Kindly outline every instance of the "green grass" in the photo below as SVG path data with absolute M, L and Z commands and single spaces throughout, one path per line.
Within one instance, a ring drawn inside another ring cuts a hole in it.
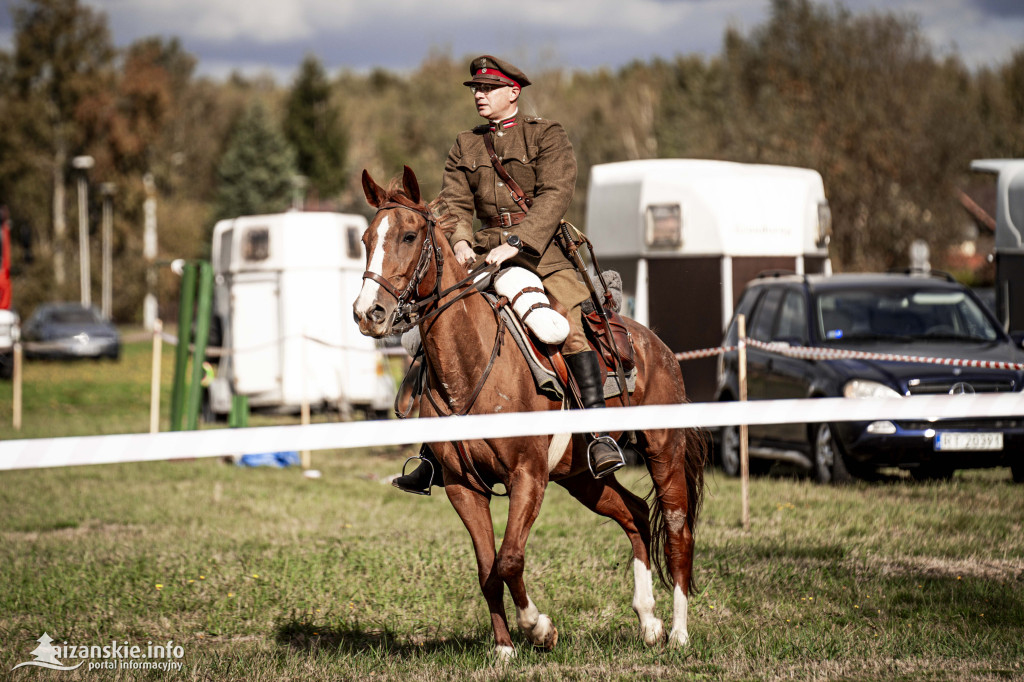
M 680 679 L 1011 680 L 1024 677 L 1024 496 L 1005 470 L 962 473 L 947 483 L 915 484 L 903 480 L 833 489 L 786 477 L 751 481 L 751 531 L 740 529 L 739 485 L 713 473 L 697 541 L 697 589 L 690 602 L 690 646 L 681 652 L 646 648 L 637 635 L 628 544 L 619 529 L 579 507 L 559 486 L 551 486 L 528 547 L 526 580 L 533 599 L 554 621 L 561 635 L 555 652 L 536 653 L 514 632 L 518 656 L 507 668 L 494 666 L 489 618 L 478 588 L 470 538 L 445 498 L 404 495 L 381 481 L 399 468 L 410 449 L 314 452 L 323 479 L 305 480 L 298 470 L 243 469 L 212 460 L 0 472 L 0 679 L 167 679 L 165 672 L 10 669 L 30 656 L 44 630 L 58 643 L 99 646 L 115 639 L 143 646 L 172 640 L 184 649 L 182 679 L 239 680 L 590 680 Z M 135 377 L 133 352 L 148 378 L 148 349 L 127 349 L 123 362 L 67 365 L 57 387 L 36 379 L 40 400 L 25 416 L 26 431 L 58 397 L 88 395 L 105 406 L 79 405 L 77 422 L 60 426 L 62 434 L 87 426 L 94 433 L 148 425 L 147 380 Z M 650 485 L 641 469 L 630 469 L 622 478 L 641 493 Z M 658 616 L 670 618 L 671 594 L 658 587 Z M 493 504 L 497 534 L 503 534 L 506 502 Z

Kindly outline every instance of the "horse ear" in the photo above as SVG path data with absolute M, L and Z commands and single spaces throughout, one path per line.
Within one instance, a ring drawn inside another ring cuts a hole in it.
M 362 185 L 365 197 L 369 205 L 378 208 L 384 202 L 385 192 L 372 178 L 365 168 L 362 173 Z
M 405 165 L 403 176 L 403 184 L 406 193 L 414 204 L 419 204 L 421 201 L 421 196 L 420 191 L 416 177 L 412 169 Z

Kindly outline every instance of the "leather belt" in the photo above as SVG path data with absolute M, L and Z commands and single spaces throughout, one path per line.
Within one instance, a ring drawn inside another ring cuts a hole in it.
M 484 225 L 489 228 L 500 227 L 511 227 L 520 223 L 526 218 L 527 214 L 524 212 L 513 213 L 505 212 L 483 220 Z

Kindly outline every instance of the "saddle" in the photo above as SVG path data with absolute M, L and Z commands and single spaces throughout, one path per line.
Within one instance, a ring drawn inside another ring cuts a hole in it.
M 566 363 L 557 346 L 540 342 L 506 305 L 500 314 L 505 317 L 507 331 L 524 357 L 531 372 L 538 392 L 554 401 L 561 402 L 566 398 L 568 375 Z M 621 395 L 622 389 L 614 366 L 609 366 L 605 361 L 604 395 L 606 399 Z M 637 371 L 635 367 L 626 373 L 626 389 L 630 394 L 635 390 Z M 597 350 L 596 346 L 588 333 L 592 349 Z
M 489 298 L 504 320 L 504 327 L 510 334 L 526 360 L 539 393 L 561 403 L 566 397 L 568 382 L 568 368 L 557 343 L 547 343 L 539 339 L 529 326 L 523 322 L 507 298 L 485 289 L 482 294 Z M 585 333 L 592 349 L 602 358 L 606 373 L 604 389 L 605 399 L 623 394 L 616 368 L 616 357 L 620 358 L 625 375 L 626 391 L 631 394 L 635 389 L 637 373 L 632 339 L 620 314 L 611 308 L 618 308 L 617 302 L 606 292 L 605 297 L 608 303 L 609 323 L 615 337 L 614 352 L 599 314 L 592 309 L 583 315 Z M 418 358 L 421 345 L 418 327 L 414 327 L 401 336 L 402 345 L 411 357 Z M 403 384 L 411 380 L 410 391 L 417 396 L 422 390 L 422 371 L 425 367 L 421 365 L 411 369 Z M 550 310 L 565 320 L 561 308 L 556 301 Z M 396 413 L 403 414 L 398 405 L 402 391 L 396 401 Z

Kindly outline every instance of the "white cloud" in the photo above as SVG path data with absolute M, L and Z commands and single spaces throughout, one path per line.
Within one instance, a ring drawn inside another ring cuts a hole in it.
M 770 11 L 770 0 L 520 0 L 510 6 L 481 3 L 477 0 L 388 0 L 81 0 L 107 13 L 117 43 L 123 45 L 152 34 L 180 37 L 185 48 L 198 56 L 200 72 L 208 75 L 239 70 L 249 73 L 256 69 L 292 73 L 306 51 L 321 55 L 328 67 L 409 69 L 418 65 L 431 49 L 446 48 L 458 57 L 486 52 L 507 56 L 528 69 L 555 59 L 570 69 L 618 67 L 633 59 L 671 58 L 680 54 L 717 54 L 728 26 L 744 32 L 764 22 Z M 959 53 L 970 66 L 1005 62 L 1024 34 L 1024 18 L 995 16 L 974 0 L 846 0 L 842 3 L 855 13 L 873 11 L 920 15 L 922 32 L 939 54 Z M 831 8 L 836 0 L 814 0 Z

